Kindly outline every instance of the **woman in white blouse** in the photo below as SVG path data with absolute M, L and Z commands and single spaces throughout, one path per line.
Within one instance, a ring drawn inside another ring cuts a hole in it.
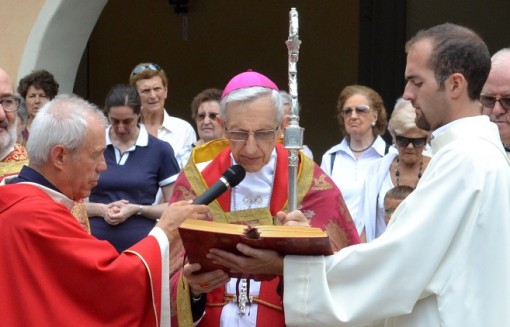
M 340 93 L 337 105 L 338 115 L 337 115 L 343 140 L 325 153 L 322 158 L 321 168 L 330 176 L 340 189 L 360 235 L 363 229 L 363 221 L 357 221 L 360 195 L 370 165 L 377 159 L 385 155 L 389 147 L 381 136 L 385 132 L 387 123 L 387 113 L 381 96 L 374 90 L 368 87 L 360 85 L 351 85 L 344 88 Z

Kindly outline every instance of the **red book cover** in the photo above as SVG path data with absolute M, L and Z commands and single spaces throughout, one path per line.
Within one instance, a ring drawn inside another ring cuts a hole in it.
M 313 227 L 270 225 L 260 225 L 251 227 L 246 225 L 221 223 L 209 221 L 188 219 L 178 229 L 183 244 L 186 251 L 186 255 L 190 263 L 199 263 L 201 267 L 200 273 L 218 269 L 222 269 L 229 273 L 224 267 L 213 263 L 205 256 L 212 247 L 239 254 L 236 248 L 236 244 L 244 243 L 254 248 L 274 250 L 281 255 L 331 255 L 333 252 L 328 234 L 319 228 Z M 243 277 L 239 276 L 230 274 L 234 277 Z

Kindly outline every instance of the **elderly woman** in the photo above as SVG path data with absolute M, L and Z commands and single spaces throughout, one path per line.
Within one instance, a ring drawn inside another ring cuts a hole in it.
M 45 104 L 54 98 L 57 94 L 59 89 L 59 85 L 52 74 L 45 70 L 35 70 L 20 80 L 17 91 L 24 100 L 28 117 L 22 130 L 23 144 L 25 144 L 29 137 L 29 133 L 31 126 L 31 124 L 36 115 L 38 110 Z
M 210 88 L 204 90 L 196 95 L 193 99 L 191 105 L 191 118 L 195 121 L 199 137 L 197 141 L 188 145 L 178 152 L 176 154 L 176 158 L 181 169 L 183 169 L 190 157 L 192 150 L 197 146 L 199 146 L 216 139 L 224 138 L 224 128 L 219 118 L 220 105 L 222 90 L 214 88 Z
M 340 93 L 337 106 L 339 123 L 341 132 L 344 137 L 342 142 L 329 149 L 322 157 L 321 167 L 333 180 L 340 189 L 345 200 L 346 204 L 360 234 L 363 229 L 363 221 L 357 221 L 360 195 L 370 165 L 387 153 L 389 147 L 381 136 L 385 131 L 387 123 L 387 116 L 384 104 L 380 95 L 369 87 L 358 85 L 352 85 L 344 88 Z
M 415 188 L 430 160 L 429 156 L 422 155 L 429 138 L 429 133 L 418 128 L 415 123 L 415 111 L 410 102 L 400 98 L 396 103 L 394 110 L 390 119 L 388 128 L 397 151 L 391 151 L 373 164 L 368 173 L 371 178 L 367 178 L 361 194 L 361 206 L 356 220 L 364 222 L 365 234 L 366 241 L 369 242 L 381 235 L 386 229 L 384 209 L 384 200 L 386 192 L 395 187 L 405 185 Z

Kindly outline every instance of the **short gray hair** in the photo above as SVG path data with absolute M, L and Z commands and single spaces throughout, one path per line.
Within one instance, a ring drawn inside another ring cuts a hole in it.
M 283 118 L 283 104 L 280 93 L 276 90 L 264 87 L 255 86 L 253 87 L 243 88 L 235 90 L 230 93 L 221 100 L 220 105 L 220 117 L 226 124 L 226 108 L 229 103 L 236 102 L 249 102 L 254 100 L 261 96 L 270 94 L 273 105 L 276 111 L 276 122 L 279 126 Z
M 41 166 L 48 162 L 52 148 L 57 145 L 60 144 L 66 147 L 72 155 L 76 154 L 83 145 L 85 141 L 87 132 L 87 128 L 93 118 L 101 122 L 106 128 L 107 120 L 103 113 L 94 105 L 75 95 L 59 95 L 42 107 L 38 112 L 32 124 L 29 139 L 27 143 L 27 148 L 30 164 L 36 166 Z

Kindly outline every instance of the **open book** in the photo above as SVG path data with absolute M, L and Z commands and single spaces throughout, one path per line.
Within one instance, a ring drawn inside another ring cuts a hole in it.
M 222 268 L 233 277 L 241 277 L 233 275 L 222 266 L 214 264 L 205 256 L 212 247 L 239 254 L 236 248 L 236 244 L 244 243 L 254 248 L 268 249 L 273 250 L 282 255 L 331 255 L 333 252 L 328 234 L 319 228 L 313 227 L 270 225 L 260 225 L 252 227 L 246 225 L 221 223 L 209 221 L 188 219 L 178 228 L 188 259 L 190 263 L 199 263 L 201 267 L 200 273 Z

